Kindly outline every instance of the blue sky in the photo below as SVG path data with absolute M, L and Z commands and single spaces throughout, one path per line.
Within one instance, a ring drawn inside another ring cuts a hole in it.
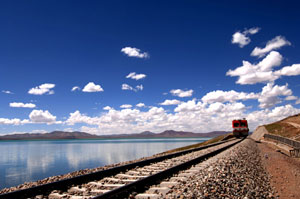
M 0 8 L 0 100 L 0 134 L 27 132 L 47 132 L 55 130 L 82 131 L 99 134 L 136 133 L 148 130 L 158 132 L 168 129 L 202 132 L 217 130 L 231 130 L 231 119 L 247 117 L 252 131 L 258 125 L 275 121 L 287 116 L 300 112 L 300 59 L 299 55 L 300 43 L 298 27 L 300 23 L 299 6 L 296 1 L 216 1 L 54 1 L 0 1 Z

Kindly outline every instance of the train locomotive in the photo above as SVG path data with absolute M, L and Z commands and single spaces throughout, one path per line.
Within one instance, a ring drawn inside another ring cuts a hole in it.
M 248 124 L 247 120 L 245 118 L 238 120 L 234 120 L 232 121 L 233 135 L 236 137 L 244 137 L 248 136 L 249 131 Z

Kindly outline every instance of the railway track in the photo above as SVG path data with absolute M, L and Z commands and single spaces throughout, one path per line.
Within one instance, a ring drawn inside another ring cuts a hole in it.
M 142 193 L 151 185 L 156 184 L 164 179 L 169 177 L 198 163 L 227 149 L 241 141 L 240 139 L 234 139 L 236 140 L 224 141 L 189 150 L 179 152 L 146 160 L 112 168 L 55 182 L 0 195 L 0 199 L 8 198 L 13 199 L 23 198 L 38 199 L 83 199 L 122 198 L 135 197 L 131 193 Z

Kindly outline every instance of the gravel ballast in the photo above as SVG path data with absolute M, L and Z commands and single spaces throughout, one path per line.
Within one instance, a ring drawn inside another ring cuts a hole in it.
M 262 162 L 257 145 L 252 139 L 246 139 L 241 143 L 226 151 L 221 153 L 206 161 L 194 166 L 197 167 L 204 167 L 198 173 L 194 173 L 194 175 L 187 177 L 187 180 L 179 181 L 174 187 L 170 189 L 168 193 L 160 198 L 203 198 L 207 199 L 220 198 L 239 198 L 243 199 L 258 198 L 276 198 L 272 186 L 271 188 L 269 177 L 264 168 Z M 152 186 L 153 189 L 156 186 Z

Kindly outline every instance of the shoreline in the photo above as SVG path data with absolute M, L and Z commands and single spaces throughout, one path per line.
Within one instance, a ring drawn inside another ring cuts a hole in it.
M 0 138 L 0 142 L 5 142 L 22 141 L 58 141 L 81 140 L 115 140 L 138 139 L 200 139 L 198 138 L 206 139 L 208 140 L 214 138 L 212 137 L 152 137 L 154 138 L 146 137 L 132 137 L 128 138 L 84 138 L 60 139 L 6 139 L 1 140 Z
M 217 136 L 217 137 L 206 140 L 197 144 L 188 145 L 183 147 L 173 149 L 159 153 L 152 155 L 153 156 L 143 157 L 138 159 L 121 162 L 93 168 L 89 169 L 89 168 L 75 171 L 60 175 L 52 176 L 39 180 L 31 182 L 25 182 L 22 184 L 16 186 L 4 188 L 0 190 L 0 194 L 6 193 L 19 190 L 22 189 L 30 188 L 36 186 L 45 184 L 57 181 L 82 175 L 107 169 L 114 167 L 123 165 L 136 162 L 161 156 L 167 154 L 173 153 L 179 151 L 185 150 L 188 148 L 195 148 L 199 146 L 210 144 L 214 142 L 216 142 L 222 139 L 223 139 L 224 136 Z

